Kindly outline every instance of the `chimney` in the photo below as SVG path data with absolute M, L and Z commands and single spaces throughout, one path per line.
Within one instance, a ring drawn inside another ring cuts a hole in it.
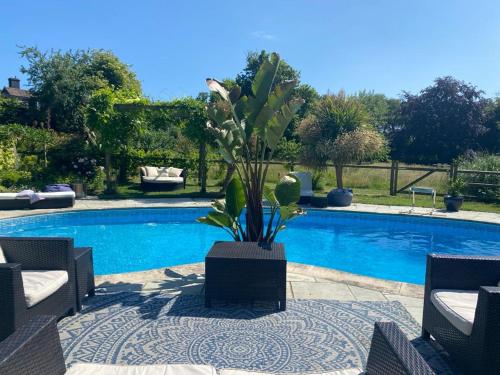
M 8 79 L 10 89 L 11 88 L 15 88 L 20 89 L 20 79 L 19 79 L 16 77 L 12 77 Z

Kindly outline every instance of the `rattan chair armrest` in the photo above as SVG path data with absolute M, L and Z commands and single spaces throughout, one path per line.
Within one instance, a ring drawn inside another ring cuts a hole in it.
M 23 269 L 42 270 L 61 270 L 72 271 L 74 260 L 73 243 L 73 239 L 69 238 L 35 237 L 24 237 L 20 238 L 10 237 L 0 237 L 0 245 L 6 257 L 9 261 L 22 264 Z
M 478 301 L 476 309 L 472 333 L 476 340 L 482 344 L 480 349 L 483 356 L 483 361 L 491 364 L 492 368 L 500 369 L 500 342 L 498 339 L 500 336 L 500 287 L 487 286 L 479 287 Z
M 16 322 L 20 321 L 24 318 L 26 310 L 26 305 L 23 285 L 21 273 L 21 265 L 13 263 L 0 264 L 0 332 L 4 332 L 9 331 L 10 327 L 15 326 Z
M 436 375 L 433 371 L 399 328 L 395 322 L 376 322 L 374 328 L 373 336 L 367 362 L 366 371 L 366 375 Z
M 454 289 L 477 290 L 480 286 L 487 285 L 496 285 L 500 279 L 500 257 L 496 256 L 473 256 L 438 254 L 429 254 L 427 258 L 426 283 L 426 293 L 434 289 Z
M 5 375 L 63 375 L 66 371 L 65 364 L 58 332 L 56 324 L 56 317 L 52 316 L 44 316 L 40 315 L 33 318 L 0 343 L 0 374 Z

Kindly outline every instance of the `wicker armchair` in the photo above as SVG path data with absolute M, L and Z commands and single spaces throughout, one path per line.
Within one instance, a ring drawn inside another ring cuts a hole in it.
M 466 374 L 500 374 L 500 287 L 496 287 L 500 279 L 500 257 L 458 256 L 429 254 L 427 260 L 427 269 L 424 301 L 423 324 L 422 336 L 427 339 L 431 335 L 450 355 L 455 364 Z M 435 305 L 432 299 L 432 292 L 438 290 L 458 290 L 473 292 L 477 292 L 477 304 L 470 314 L 473 318 L 470 333 L 466 334 L 451 323 Z
M 56 318 L 52 316 L 37 316 L 21 327 L 13 334 L 0 343 L 0 374 L 5 375 L 61 375 L 65 373 L 66 369 L 56 324 Z M 407 339 L 395 323 L 376 323 L 365 375 L 436 375 L 431 369 L 417 351 Z M 102 371 L 98 373 L 109 373 Z
M 32 317 L 38 315 L 54 315 L 59 318 L 68 314 L 72 315 L 76 312 L 75 266 L 73 240 L 68 238 L 14 238 L 0 237 L 0 245 L 9 263 L 0 263 L 0 340 L 6 337 L 24 324 Z M 67 271 L 67 282 L 41 301 L 28 308 L 21 270 Z

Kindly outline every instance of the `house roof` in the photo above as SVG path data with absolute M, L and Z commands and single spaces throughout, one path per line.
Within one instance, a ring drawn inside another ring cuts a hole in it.
M 3 93 L 10 97 L 22 99 L 26 99 L 30 97 L 31 97 L 31 95 L 30 91 L 22 89 L 11 87 L 4 87 L 2 91 L 2 93 Z

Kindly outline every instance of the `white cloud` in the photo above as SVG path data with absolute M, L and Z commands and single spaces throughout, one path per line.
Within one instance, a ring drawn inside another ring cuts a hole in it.
M 268 33 L 264 31 L 254 31 L 250 34 L 254 37 L 259 39 L 268 40 L 275 40 L 276 38 L 276 36 L 272 34 Z

